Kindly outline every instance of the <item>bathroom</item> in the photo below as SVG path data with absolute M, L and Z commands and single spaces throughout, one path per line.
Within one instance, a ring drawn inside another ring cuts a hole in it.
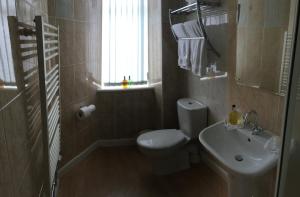
M 0 196 L 7 197 L 93 197 L 137 196 L 190 197 L 198 196 L 213 197 L 299 197 L 298 183 L 300 176 L 299 139 L 300 57 L 298 0 L 116 0 L 0 0 L 0 51 Z M 185 30 L 188 21 L 193 23 L 197 33 Z M 186 35 L 182 36 L 176 27 L 183 28 Z

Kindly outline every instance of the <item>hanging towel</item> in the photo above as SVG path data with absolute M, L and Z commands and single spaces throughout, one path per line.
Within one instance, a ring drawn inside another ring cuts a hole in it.
M 184 23 L 184 28 L 189 37 L 199 37 L 203 36 L 203 34 L 199 24 L 197 20 L 190 20 L 192 21 L 188 21 Z
M 194 74 L 201 77 L 205 75 L 206 73 L 207 61 L 207 57 L 206 44 L 205 39 L 193 39 L 191 40 L 190 41 L 190 58 L 191 66 L 193 74 Z M 203 34 L 197 20 L 193 20 L 184 23 L 184 28 L 190 38 L 197 37 L 203 37 Z
M 182 38 L 187 38 L 188 36 L 184 28 L 183 22 L 172 26 L 172 29 L 178 39 L 178 63 L 179 67 L 188 70 L 190 70 L 191 65 L 190 60 L 190 44 L 189 40 L 181 39 Z
M 192 73 L 200 77 L 206 75 L 207 59 L 206 44 L 204 39 L 198 39 L 196 40 L 192 40 L 190 44 L 191 52 L 190 58 L 191 66 Z

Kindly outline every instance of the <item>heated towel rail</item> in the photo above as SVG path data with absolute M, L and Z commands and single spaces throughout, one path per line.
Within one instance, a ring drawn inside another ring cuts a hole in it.
M 29 24 L 18 21 L 17 17 L 9 15 L 8 19 L 15 73 L 15 85 L 19 92 L 24 93 L 24 109 L 27 115 L 28 144 L 32 153 L 37 153 L 32 155 L 33 163 L 33 169 L 36 165 L 37 171 L 42 167 L 40 162 L 44 162 L 42 169 L 50 169 L 43 171 L 45 178 L 41 186 L 40 193 L 48 193 L 52 196 L 53 189 L 55 185 L 55 180 L 57 164 L 60 156 L 60 95 L 59 88 L 60 84 L 59 61 L 59 28 L 51 25 L 44 22 L 41 16 L 35 17 L 35 23 Z M 39 161 L 42 154 L 44 157 L 44 161 Z M 42 145 L 44 148 L 40 149 Z
M 61 113 L 60 100 L 60 60 L 59 53 L 60 55 L 59 40 L 59 28 L 55 26 L 49 24 L 45 22 L 41 16 L 36 16 L 35 19 L 36 26 L 37 48 L 38 54 L 39 76 L 40 85 L 41 107 L 43 127 L 44 132 L 46 135 L 44 136 L 48 146 L 49 172 L 49 176 L 50 186 L 53 192 L 53 187 L 55 186 L 55 182 L 56 170 L 58 162 L 60 158 L 60 131 L 61 127 L 60 118 Z
M 283 53 L 281 67 L 280 75 L 279 88 L 279 94 L 283 96 L 284 96 L 287 94 L 289 82 L 289 70 L 291 63 L 292 54 L 293 48 L 293 36 L 291 33 L 285 32 L 284 37 Z
M 26 113 L 27 124 L 29 144 L 32 152 L 36 151 L 42 133 L 41 128 L 42 128 L 41 121 L 41 115 L 39 93 L 38 69 L 37 60 L 37 47 L 35 31 L 35 27 L 31 25 L 25 23 L 19 22 L 15 16 L 9 16 L 8 19 L 11 39 L 12 51 L 14 61 L 16 77 L 16 85 L 20 91 L 24 91 L 25 96 L 24 102 L 24 106 Z
M 220 3 L 218 2 L 211 2 L 207 1 L 207 2 L 201 0 L 197 0 L 197 2 L 183 7 L 175 10 L 169 9 L 169 21 L 172 31 L 173 35 L 176 40 L 179 40 L 173 31 L 172 27 L 173 25 L 173 16 L 176 15 L 184 15 L 192 13 L 197 12 L 198 20 L 198 22 L 202 31 L 204 39 L 206 40 L 208 46 L 213 52 L 217 57 L 220 57 L 220 53 L 218 52 L 210 41 L 204 26 L 202 18 L 202 13 L 203 11 L 212 10 L 210 9 L 216 7 L 220 6 Z

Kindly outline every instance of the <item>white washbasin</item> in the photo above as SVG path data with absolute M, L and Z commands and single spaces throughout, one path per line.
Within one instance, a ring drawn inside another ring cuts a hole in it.
M 222 164 L 233 173 L 240 175 L 260 176 L 265 173 L 276 165 L 278 158 L 278 152 L 271 151 L 271 150 L 265 147 L 266 142 L 272 138 L 272 134 L 269 132 L 264 131 L 264 132 L 258 135 L 252 135 L 250 130 L 242 129 L 238 129 L 228 130 L 223 122 L 219 122 L 203 130 L 199 135 L 199 140 L 207 150 L 209 152 Z

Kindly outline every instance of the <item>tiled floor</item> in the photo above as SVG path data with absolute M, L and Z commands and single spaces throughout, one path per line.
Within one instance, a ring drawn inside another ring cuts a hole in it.
M 85 160 L 75 166 L 71 170 L 61 177 L 59 186 L 58 197 L 227 197 L 226 184 L 221 178 L 208 168 L 205 164 L 201 163 L 192 167 L 191 169 L 167 176 L 156 176 L 151 173 L 151 167 L 143 155 L 134 147 L 123 147 L 121 148 L 100 148 L 95 151 Z

